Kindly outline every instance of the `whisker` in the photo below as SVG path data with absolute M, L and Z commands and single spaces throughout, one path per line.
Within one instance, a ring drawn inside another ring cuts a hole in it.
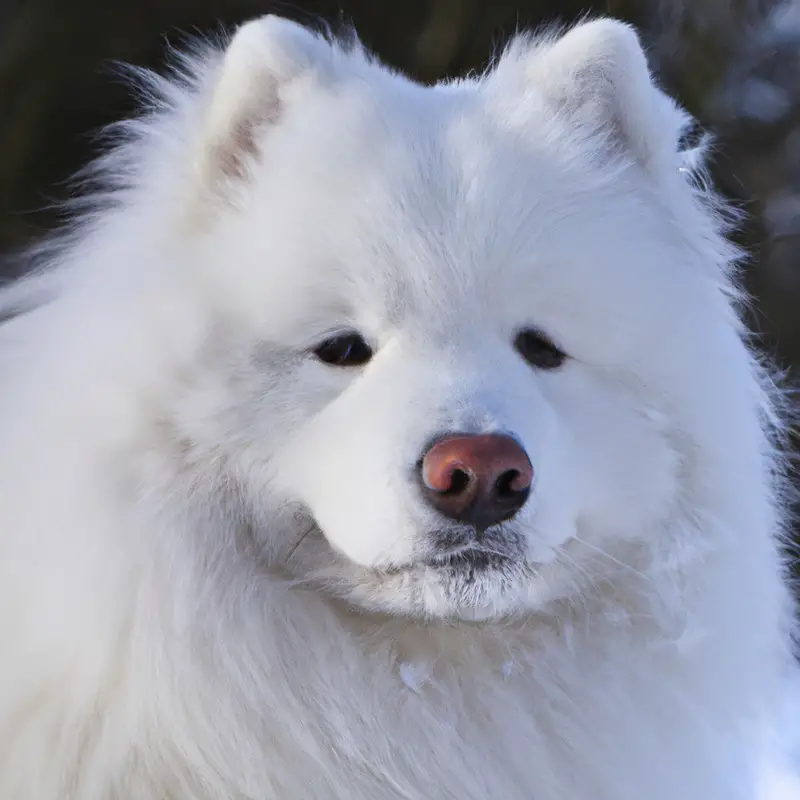
M 508 554 L 480 545 L 480 546 L 469 549 L 463 552 L 468 553 L 471 551 L 483 553 L 493 555 L 506 559 L 511 558 Z
M 566 559 L 570 565 L 592 584 L 596 581 L 596 576 L 591 573 L 587 568 L 583 566 L 565 550 L 563 548 L 556 550 L 556 559 Z
M 601 548 L 582 539 L 575 534 L 572 538 L 581 544 L 593 550 L 602 556 L 608 559 L 613 563 L 647 581 L 652 581 L 651 577 L 643 573 L 631 566 L 621 561 Z
M 289 552 L 286 558 L 287 561 L 290 560 L 304 540 L 316 529 L 316 525 L 311 525 L 301 536 Z

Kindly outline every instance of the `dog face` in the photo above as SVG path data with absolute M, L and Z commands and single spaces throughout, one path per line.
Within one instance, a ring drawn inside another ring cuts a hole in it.
M 406 615 L 485 619 L 529 610 L 614 570 L 616 551 L 665 535 L 697 470 L 697 451 L 723 447 L 714 418 L 746 359 L 717 279 L 723 255 L 710 215 L 702 211 L 680 167 L 677 142 L 684 118 L 652 84 L 636 37 L 621 24 L 603 21 L 581 25 L 559 39 L 520 41 L 481 79 L 423 89 L 375 64 L 357 49 L 345 50 L 288 23 L 268 19 L 243 27 L 222 59 L 195 162 L 199 181 L 192 207 L 207 227 L 194 256 L 221 325 L 212 353 L 179 414 L 181 426 L 210 453 L 224 454 L 244 510 L 268 559 L 305 581 L 368 608 Z

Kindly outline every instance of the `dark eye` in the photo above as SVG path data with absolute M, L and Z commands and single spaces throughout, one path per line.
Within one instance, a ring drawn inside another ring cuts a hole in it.
M 314 355 L 321 361 L 332 366 L 345 367 L 356 367 L 367 363 L 373 357 L 373 351 L 361 335 L 354 332 L 340 334 L 324 341 L 313 350 Z
M 539 331 L 532 329 L 527 329 L 518 333 L 514 345 L 519 354 L 533 367 L 544 370 L 555 370 L 564 363 L 566 356 L 548 337 Z

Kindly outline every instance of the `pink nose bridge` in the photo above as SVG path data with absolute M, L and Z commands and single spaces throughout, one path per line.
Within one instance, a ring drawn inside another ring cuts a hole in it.
M 421 479 L 429 501 L 438 511 L 451 519 L 480 527 L 486 527 L 506 520 L 515 515 L 526 501 L 533 481 L 533 468 L 525 450 L 513 437 L 501 434 L 481 434 L 477 435 L 452 435 L 441 438 L 426 453 L 421 462 Z
M 473 475 L 476 479 L 492 484 L 505 473 L 509 473 L 509 488 L 519 492 L 530 487 L 534 472 L 526 453 L 510 436 L 491 435 L 453 436 L 441 440 L 430 449 L 423 461 L 423 477 L 427 486 L 434 491 L 446 492 L 452 489 L 453 477 L 458 471 Z

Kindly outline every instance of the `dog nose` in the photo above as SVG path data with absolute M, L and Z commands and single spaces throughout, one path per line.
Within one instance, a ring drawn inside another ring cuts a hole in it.
M 425 495 L 432 506 L 445 516 L 458 522 L 469 524 L 481 530 L 511 518 L 523 507 L 529 495 L 533 478 L 533 468 L 526 452 L 514 438 L 499 434 L 449 435 L 437 440 L 425 454 L 420 463 L 421 481 Z

